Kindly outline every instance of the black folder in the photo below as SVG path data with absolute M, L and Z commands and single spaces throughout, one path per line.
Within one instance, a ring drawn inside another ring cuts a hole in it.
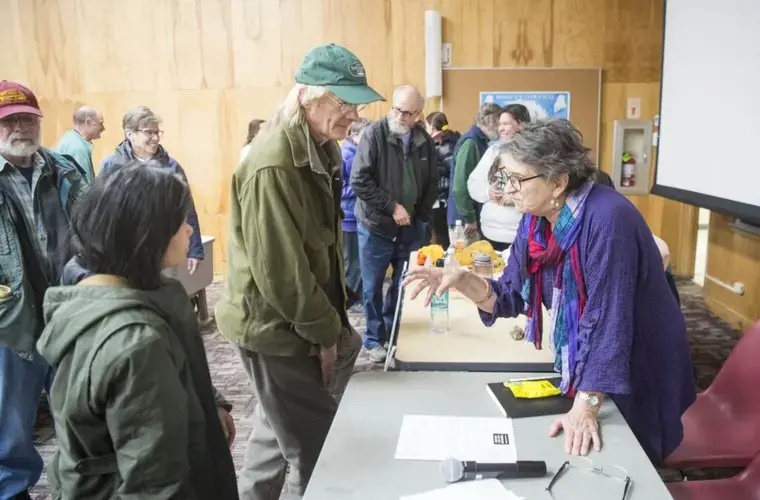
M 574 399 L 570 398 L 563 394 L 541 398 L 529 399 L 515 397 L 511 390 L 503 384 L 505 382 L 487 383 L 487 390 L 499 408 L 505 416 L 513 419 L 549 415 L 557 415 L 567 413 L 573 406 Z M 555 387 L 559 387 L 561 381 L 561 377 L 549 377 L 545 379 L 552 383 Z

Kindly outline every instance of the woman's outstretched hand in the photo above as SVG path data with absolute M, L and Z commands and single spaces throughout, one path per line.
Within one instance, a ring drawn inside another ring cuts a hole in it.
M 433 294 L 440 295 L 450 288 L 456 285 L 463 277 L 465 271 L 459 270 L 452 272 L 445 272 L 445 269 L 432 267 L 416 267 L 408 271 L 402 283 L 402 287 L 418 282 L 411 293 L 410 298 L 415 299 L 424 291 L 426 292 L 425 299 L 425 306 L 428 306 L 432 300 Z

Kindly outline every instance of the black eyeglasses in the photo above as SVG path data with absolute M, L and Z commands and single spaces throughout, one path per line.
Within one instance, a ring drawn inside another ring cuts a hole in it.
M 623 492 L 620 500 L 625 500 L 627 496 L 632 481 L 626 470 L 620 466 L 612 465 L 596 467 L 591 460 L 585 457 L 573 457 L 572 464 L 570 460 L 564 462 L 562 465 L 552 477 L 546 489 L 546 490 L 553 499 L 552 488 L 562 474 L 571 468 L 581 471 L 592 473 L 614 480 L 623 482 Z
M 16 126 L 17 124 L 23 127 L 29 127 L 35 125 L 39 122 L 39 117 L 35 115 L 22 113 L 17 113 L 0 119 L 0 124 L 10 127 Z
M 418 117 L 421 113 L 421 111 L 409 111 L 403 110 L 397 107 L 393 107 L 392 109 L 399 113 L 403 118 L 408 119 L 413 119 Z
M 165 131 L 159 130 L 141 129 L 138 131 L 145 135 L 148 139 L 159 138 L 159 139 L 163 137 Z
M 522 183 L 541 177 L 541 175 L 536 175 L 525 178 L 521 178 L 517 177 L 512 174 L 506 173 L 507 183 L 516 191 L 520 191 L 522 187 Z

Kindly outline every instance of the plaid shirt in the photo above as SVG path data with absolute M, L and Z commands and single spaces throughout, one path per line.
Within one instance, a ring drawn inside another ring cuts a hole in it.
M 0 156 L 0 187 L 4 190 L 10 190 L 21 203 L 25 217 L 25 222 L 29 231 L 29 235 L 36 235 L 33 243 L 37 246 L 38 255 L 44 263 L 49 260 L 46 228 L 39 208 L 40 204 L 36 196 L 36 187 L 46 163 L 39 153 L 35 152 L 32 157 L 33 169 L 34 169 L 31 188 L 25 176 L 19 172 L 18 168 Z

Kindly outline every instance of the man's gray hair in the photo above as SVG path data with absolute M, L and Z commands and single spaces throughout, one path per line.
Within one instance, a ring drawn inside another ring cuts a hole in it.
M 284 101 L 276 110 L 269 121 L 265 124 L 267 128 L 276 126 L 281 123 L 286 123 L 291 127 L 303 124 L 306 118 L 304 105 L 316 100 L 330 93 L 327 87 L 301 84 L 296 84 L 291 90 Z
M 146 106 L 138 106 L 129 110 L 123 117 L 122 124 L 124 132 L 129 131 L 137 131 L 150 124 L 160 124 L 162 121 L 160 117 L 154 113 L 151 109 Z
M 563 174 L 567 174 L 569 178 L 567 190 L 569 192 L 579 188 L 587 181 L 595 178 L 597 170 L 593 161 L 589 155 L 590 149 L 583 144 L 583 137 L 579 130 L 568 120 L 560 119 L 550 119 L 526 123 L 524 128 L 513 135 L 511 139 L 501 146 L 500 155 L 507 155 L 519 163 L 533 167 L 537 174 L 549 180 L 554 180 Z
M 88 119 L 93 120 L 97 119 L 98 112 L 96 109 L 90 106 L 80 106 L 73 114 L 73 123 L 80 126 L 85 124 Z
M 412 85 L 406 84 L 395 88 L 393 93 L 392 104 L 395 107 L 403 97 L 410 93 L 418 95 L 419 105 L 419 110 L 424 109 L 425 99 L 416 87 Z
M 486 103 L 481 105 L 475 119 L 476 125 L 481 127 L 496 128 L 498 125 L 499 118 L 503 111 L 502 107 L 493 103 Z
M 348 137 L 355 137 L 359 135 L 371 122 L 366 118 L 362 117 L 350 125 L 348 131 Z

